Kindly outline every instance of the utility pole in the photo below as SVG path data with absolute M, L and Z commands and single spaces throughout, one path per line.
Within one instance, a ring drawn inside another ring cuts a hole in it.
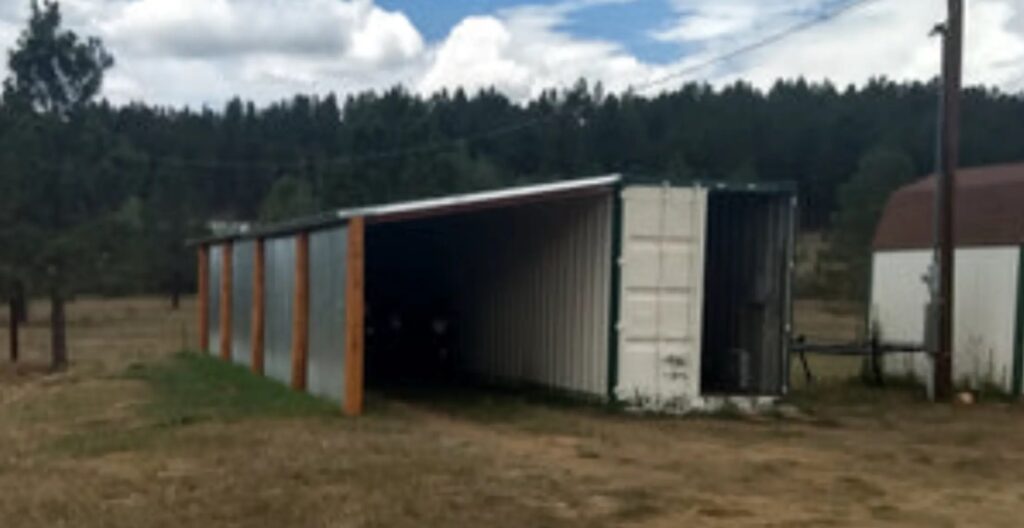
M 943 49 L 942 68 L 943 72 L 942 93 L 940 155 L 940 168 L 936 189 L 938 194 L 936 216 L 938 239 L 939 280 L 937 300 L 938 318 L 938 339 L 934 372 L 934 393 L 937 401 L 949 400 L 953 391 L 952 366 L 954 311 L 955 241 L 954 233 L 955 219 L 955 176 L 959 161 L 960 107 L 962 68 L 963 0 L 948 0 L 948 17 L 943 34 Z

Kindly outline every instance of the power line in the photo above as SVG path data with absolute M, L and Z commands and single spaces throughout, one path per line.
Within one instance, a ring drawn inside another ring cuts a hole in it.
M 769 35 L 761 39 L 739 47 L 722 54 L 655 79 L 630 87 L 635 91 L 642 92 L 648 89 L 698 72 L 718 63 L 728 61 L 742 55 L 781 41 L 795 34 L 829 22 L 852 10 L 879 1 L 877 0 L 853 0 L 830 11 L 822 13 L 817 16 L 793 25 L 781 31 Z
M 531 118 L 518 123 L 502 126 L 477 134 L 442 140 L 418 146 L 396 148 L 359 155 L 349 155 L 318 160 L 312 159 L 279 163 L 260 161 L 232 160 L 194 160 L 146 158 L 150 162 L 164 162 L 168 164 L 196 168 L 219 169 L 235 168 L 246 169 L 263 167 L 273 170 L 308 168 L 312 165 L 346 165 L 395 159 L 415 155 L 422 155 L 446 151 L 461 145 L 484 139 L 506 135 L 538 125 L 565 115 L 553 113 Z M 776 43 L 795 34 L 827 23 L 857 8 L 879 1 L 875 0 L 853 0 L 758 40 L 674 72 L 638 85 L 630 85 L 631 90 L 642 92 L 656 86 L 691 75 L 718 63 L 728 61 L 742 55 Z
M 557 113 L 537 117 L 513 124 L 495 128 L 478 134 L 436 141 L 419 146 L 394 148 L 360 155 L 350 155 L 318 159 L 310 157 L 300 161 L 289 161 L 277 162 L 258 160 L 192 160 L 173 157 L 159 157 L 143 156 L 131 159 L 121 158 L 120 161 L 135 162 L 142 164 L 152 164 L 204 169 L 245 169 L 262 168 L 270 170 L 280 170 L 289 169 L 300 170 L 319 165 L 346 165 L 394 159 L 416 155 L 422 155 L 446 151 L 467 143 L 507 134 L 532 127 L 541 122 L 557 117 Z

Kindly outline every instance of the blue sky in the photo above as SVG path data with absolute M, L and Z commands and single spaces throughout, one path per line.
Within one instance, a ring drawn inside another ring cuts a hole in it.
M 115 104 L 138 100 L 165 105 L 218 106 L 236 95 L 264 104 L 300 93 L 352 93 L 400 85 L 421 94 L 459 87 L 471 90 L 493 87 L 517 101 L 525 101 L 546 90 L 570 87 L 580 78 L 602 83 L 612 93 L 650 85 L 640 95 L 652 95 L 694 80 L 721 86 L 741 79 L 765 89 L 781 78 L 801 77 L 843 85 L 882 76 L 898 80 L 927 80 L 938 74 L 938 41 L 927 34 L 944 16 L 944 0 L 871 0 L 833 20 L 721 63 L 713 59 L 834 9 L 852 0 L 429 0 L 62 0 L 67 25 L 81 34 L 101 37 L 118 61 L 103 91 Z M 971 0 L 967 5 L 965 82 L 1024 92 L 1024 0 Z M 5 0 L 0 1 L 0 48 L 12 47 L 27 15 L 27 1 Z
M 669 0 L 637 0 L 632 2 L 613 2 L 591 6 L 572 14 L 561 27 L 569 33 L 582 38 L 592 38 L 616 42 L 642 60 L 664 63 L 676 60 L 685 53 L 685 46 L 658 41 L 649 34 L 651 30 L 662 28 L 673 21 L 677 14 Z M 537 3 L 511 0 L 468 0 L 446 1 L 416 0 L 383 0 L 377 3 L 385 8 L 403 11 L 430 41 L 441 41 L 454 26 L 466 17 L 495 14 L 507 9 Z

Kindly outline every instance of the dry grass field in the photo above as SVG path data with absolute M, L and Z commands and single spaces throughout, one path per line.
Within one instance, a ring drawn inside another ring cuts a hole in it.
M 71 306 L 72 369 L 50 376 L 32 366 L 45 358 L 45 325 L 40 317 L 26 330 L 26 362 L 0 374 L 0 525 L 49 527 L 420 526 L 568 527 L 573 526 L 1019 526 L 1024 504 L 1024 411 L 1009 403 L 985 402 L 970 407 L 928 406 L 912 392 L 881 391 L 838 380 L 796 393 L 791 404 L 801 409 L 780 416 L 663 418 L 645 417 L 518 396 L 465 391 L 403 399 L 371 395 L 369 412 L 361 419 L 342 419 L 330 405 L 291 392 L 214 360 L 174 353 L 191 340 L 192 305 L 171 313 L 160 300 L 80 301 Z M 803 331 L 839 332 L 854 320 L 842 310 L 804 303 L 800 319 Z

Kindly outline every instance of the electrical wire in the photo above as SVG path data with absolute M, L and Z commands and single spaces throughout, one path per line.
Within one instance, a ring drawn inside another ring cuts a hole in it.
M 139 161 L 143 163 L 159 163 L 190 168 L 213 169 L 237 168 L 241 169 L 266 168 L 273 170 L 302 169 L 317 165 L 337 166 L 382 161 L 446 151 L 462 145 L 485 139 L 502 136 L 530 128 L 566 115 L 556 113 L 530 118 L 518 123 L 500 126 L 478 134 L 442 140 L 414 147 L 401 147 L 358 155 L 350 155 L 321 159 L 310 159 L 280 163 L 263 161 L 229 160 L 190 160 L 175 158 L 159 158 L 145 157 Z M 642 83 L 630 86 L 630 90 L 641 93 L 657 86 L 692 75 L 716 64 L 729 61 L 737 57 L 774 44 L 800 32 L 828 23 L 853 10 L 880 0 L 852 0 L 833 9 L 788 27 L 783 30 L 682 69 Z
M 824 24 L 833 20 L 853 10 L 880 0 L 852 0 L 830 11 L 825 12 L 807 20 L 797 23 L 783 30 L 698 63 L 637 85 L 632 85 L 631 89 L 637 92 L 643 92 L 649 89 L 693 74 L 719 63 L 729 61 L 737 57 L 781 41 L 793 35 Z

